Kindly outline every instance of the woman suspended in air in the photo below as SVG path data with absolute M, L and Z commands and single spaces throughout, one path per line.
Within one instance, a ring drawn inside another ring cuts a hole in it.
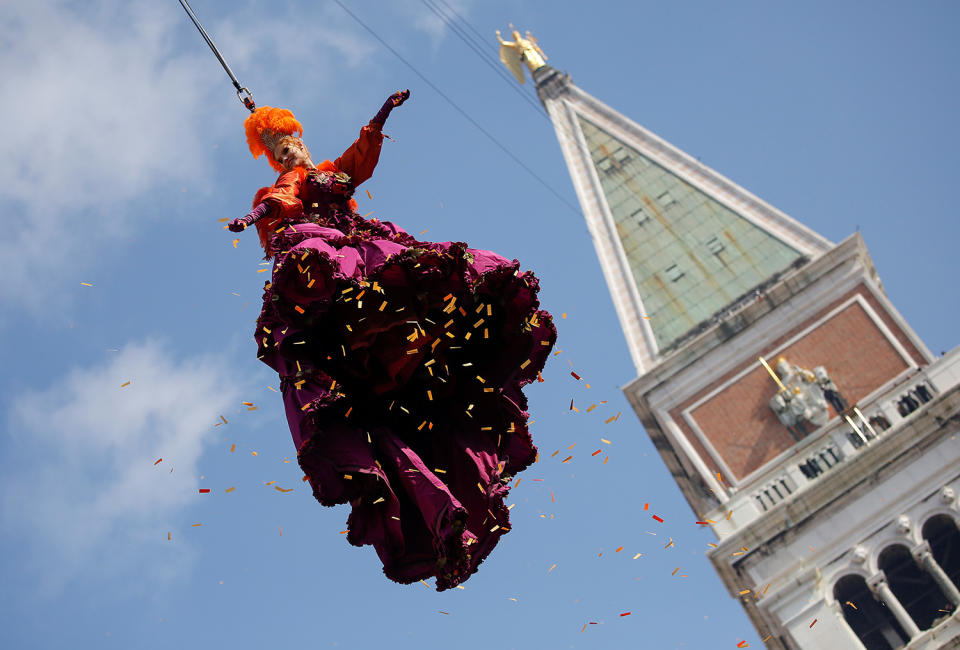
M 302 127 L 289 110 L 261 106 L 245 122 L 248 144 L 255 158 L 263 154 L 280 175 L 275 184 L 256 193 L 251 213 L 228 224 L 234 232 L 255 225 L 267 258 L 274 260 L 255 334 L 259 359 L 278 372 L 287 417 L 301 466 L 321 505 L 351 504 L 347 538 L 353 546 L 374 545 L 388 578 L 405 584 L 435 576 L 438 590 L 450 589 L 470 577 L 510 526 L 505 499 L 512 477 L 535 461 L 537 452 L 529 434 L 523 386 L 537 378 L 557 336 L 550 314 L 538 309 L 538 282 L 532 273 L 492 252 L 468 248 L 463 242 L 420 242 L 393 223 L 360 217 L 352 193 L 375 171 L 383 138 L 381 129 L 392 109 L 406 102 L 410 91 L 395 92 L 340 158 L 315 165 L 301 139 Z

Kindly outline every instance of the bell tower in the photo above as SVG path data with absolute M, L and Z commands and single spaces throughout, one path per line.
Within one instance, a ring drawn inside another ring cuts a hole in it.
M 960 648 L 960 508 L 960 348 L 936 359 L 887 297 L 860 234 L 833 243 L 575 86 L 569 77 L 542 62 L 529 66 L 540 98 L 552 120 L 638 375 L 623 390 L 698 519 L 717 536 L 710 558 L 732 597 L 739 599 L 768 648 Z

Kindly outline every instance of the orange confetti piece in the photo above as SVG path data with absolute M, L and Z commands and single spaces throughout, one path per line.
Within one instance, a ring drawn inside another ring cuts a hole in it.
M 562 314 L 562 319 L 565 319 L 567 315 L 565 312 L 563 313 Z
M 722 483 L 724 481 L 720 472 L 717 472 L 717 477 L 718 481 Z
M 236 489 L 235 486 L 233 486 L 231 487 L 226 489 L 225 492 L 226 493 L 230 493 L 234 491 Z
M 366 190 L 366 193 L 368 197 L 368 199 L 371 199 L 372 201 L 372 196 L 369 190 Z
M 294 307 L 295 311 L 296 311 L 301 314 L 305 313 L 305 310 L 301 307 L 298 305 L 297 305 Z
M 555 495 L 553 491 L 551 491 L 552 502 L 555 503 L 556 503 L 556 500 Z
M 548 573 L 552 571 L 555 567 L 556 569 L 557 564 L 553 564 L 548 570 Z
M 281 537 L 283 535 L 282 530 L 278 525 L 278 530 Z
M 231 444 L 230 451 L 230 453 L 234 453 L 236 448 L 236 444 L 234 443 L 235 444 Z
M 622 545 L 615 550 L 615 553 L 618 553 L 622 551 L 624 547 Z
M 339 534 L 346 534 L 350 531 L 348 530 L 342 530 L 344 531 L 339 531 Z
M 170 532 L 168 532 L 167 537 L 168 541 L 171 541 L 172 539 L 172 533 Z
M 605 420 L 605 424 L 608 424 L 616 420 L 616 416 L 611 416 Z
M 238 239 L 234 239 L 232 242 L 233 247 L 236 249 L 240 240 Z
M 591 456 L 595 456 L 601 453 L 602 453 L 602 449 L 599 449 L 597 450 L 591 454 Z
M 850 601 L 846 601 L 845 605 L 846 604 L 853 608 L 855 610 L 857 610 L 857 608 L 854 603 L 853 603 Z
M 154 464 L 155 466 L 161 462 L 163 459 L 161 458 L 163 457 L 159 458 L 158 459 Z
M 130 385 L 131 383 L 132 382 L 128 381 L 121 385 L 121 388 L 123 388 Z
M 587 628 L 588 624 L 585 623 L 582 628 L 581 631 L 582 634 Z
M 572 454 L 571 456 L 569 456 L 562 461 L 562 463 L 566 463 L 567 462 L 573 458 Z
M 252 450 L 251 455 L 255 457 L 258 456 L 258 452 L 257 451 L 253 451 Z
M 644 505 L 644 509 L 645 511 L 649 509 L 649 503 L 645 503 Z
M 657 515 L 652 515 L 652 518 L 657 521 L 661 523 L 663 523 L 663 519 L 661 518 Z
M 744 589 L 739 592 L 739 595 L 743 595 L 751 593 L 751 590 L 749 589 Z
M 228 422 L 224 416 L 220 415 L 221 421 L 222 419 L 223 424 L 227 424 Z
M 202 523 L 195 523 L 197 524 L 192 524 L 191 528 L 192 527 L 201 527 L 202 525 Z
M 285 489 L 278 486 L 274 486 L 276 490 L 281 492 L 284 493 L 292 492 L 293 490 L 292 488 L 288 489 Z
M 745 648 L 750 646 L 746 640 L 742 641 L 737 644 L 737 648 Z

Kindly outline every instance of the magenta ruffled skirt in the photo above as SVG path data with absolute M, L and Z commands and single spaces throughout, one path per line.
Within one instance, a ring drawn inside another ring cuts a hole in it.
M 313 223 L 289 224 L 272 239 L 277 254 L 255 335 L 261 359 L 279 373 L 286 412 L 301 466 L 321 505 L 351 504 L 347 538 L 353 546 L 374 545 L 387 577 L 404 584 L 435 576 L 438 591 L 448 589 L 468 579 L 511 526 L 505 500 L 514 476 L 535 461 L 537 452 L 529 433 L 523 386 L 538 378 L 557 336 L 550 314 L 538 309 L 538 282 L 531 272 L 520 272 L 518 262 L 455 242 L 419 242 L 389 222 L 365 221 L 354 214 L 337 229 Z

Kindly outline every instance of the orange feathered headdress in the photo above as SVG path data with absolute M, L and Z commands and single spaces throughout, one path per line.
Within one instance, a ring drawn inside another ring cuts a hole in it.
M 302 126 L 290 110 L 266 106 L 262 106 L 245 119 L 245 128 L 248 146 L 255 159 L 264 154 L 273 168 L 278 171 L 283 171 L 283 167 L 276 160 L 274 156 L 274 148 L 279 141 L 288 136 L 301 137 L 303 130 Z

